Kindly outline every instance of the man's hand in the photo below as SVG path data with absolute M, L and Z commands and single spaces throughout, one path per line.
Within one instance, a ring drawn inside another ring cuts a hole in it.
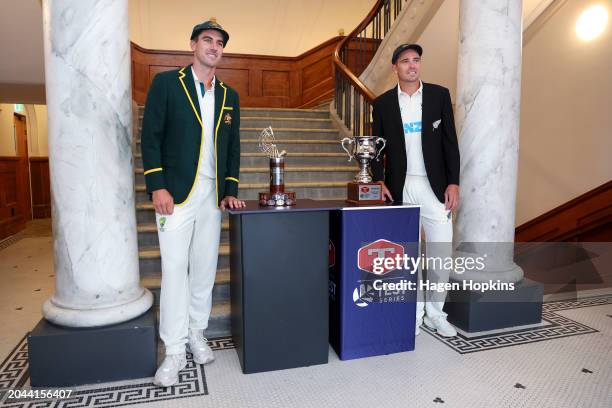
M 444 196 L 445 198 L 445 209 L 453 211 L 458 207 L 460 202 L 459 191 L 459 186 L 455 184 L 451 184 L 447 186 Z
M 388 199 L 388 201 L 392 202 L 394 201 L 392 196 L 390 192 L 383 181 L 379 183 L 382 185 L 382 193 L 383 199 Z
M 170 215 L 173 213 L 174 205 L 173 197 L 171 195 L 166 189 L 160 189 L 154 191 L 152 195 L 153 204 L 156 212 L 162 215 Z
M 224 197 L 220 204 L 220 208 L 223 212 L 226 208 L 235 209 L 244 208 L 246 205 L 244 201 L 240 200 L 233 196 L 228 196 Z

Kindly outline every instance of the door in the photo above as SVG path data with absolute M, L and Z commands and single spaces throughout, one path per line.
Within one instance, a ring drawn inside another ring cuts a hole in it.
M 17 170 L 17 190 L 20 213 L 22 214 L 25 220 L 32 220 L 32 215 L 29 162 L 27 139 L 27 135 L 26 116 L 14 113 L 14 134 L 16 150 L 16 155 L 18 159 Z

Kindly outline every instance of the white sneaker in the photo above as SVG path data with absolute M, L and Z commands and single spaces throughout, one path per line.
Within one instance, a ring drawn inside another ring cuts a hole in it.
M 188 338 L 187 351 L 192 353 L 194 362 L 198 364 L 207 364 L 215 360 L 212 349 L 207 345 L 207 339 L 203 335 L 203 330 L 199 329 L 190 329 Z
M 167 387 L 174 385 L 178 382 L 178 375 L 181 370 L 184 369 L 187 363 L 185 353 L 180 354 L 175 354 L 167 355 L 155 374 L 154 384 L 158 386 Z
M 442 316 L 435 316 L 434 318 L 430 318 L 426 315 L 424 319 L 424 324 L 430 328 L 436 330 L 438 334 L 444 337 L 453 337 L 457 335 L 457 331 L 455 329 L 446 319 L 446 317 L 441 315 Z

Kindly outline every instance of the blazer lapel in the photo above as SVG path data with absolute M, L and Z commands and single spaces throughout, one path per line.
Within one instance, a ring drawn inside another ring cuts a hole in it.
M 202 125 L 202 119 L 200 116 L 200 103 L 196 89 L 195 90 L 194 78 L 192 74 L 191 65 L 182 68 L 179 72 L 179 76 L 178 77 L 180 81 L 190 105 L 201 127 Z
M 227 88 L 218 78 L 215 78 L 215 109 L 214 113 L 215 133 L 215 142 L 216 142 L 218 130 L 221 122 L 221 117 L 223 108 L 225 104 Z
M 399 142 L 402 148 L 401 150 L 405 156 L 405 137 L 402 117 L 401 116 L 399 101 L 398 89 L 396 85 L 391 94 L 391 104 L 390 102 L 391 110 L 391 115 L 393 123 L 397 126 L 400 131 L 396 133 L 399 137 Z M 396 132 L 391 133 L 395 134 Z
M 432 122 L 431 113 L 436 109 L 432 104 L 434 103 L 434 99 L 431 94 L 429 84 L 423 83 L 422 104 L 422 118 L 421 120 L 422 124 L 421 128 L 422 140 L 428 140 L 433 130 L 431 127 Z

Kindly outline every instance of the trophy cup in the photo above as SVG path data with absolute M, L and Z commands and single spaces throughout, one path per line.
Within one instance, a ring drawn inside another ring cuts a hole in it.
M 259 204 L 262 206 L 267 206 L 282 207 L 295 205 L 296 201 L 295 192 L 284 192 L 284 162 L 285 150 L 279 152 L 276 146 L 274 133 L 271 126 L 261 132 L 259 138 L 259 149 L 268 156 L 270 167 L 270 188 L 269 192 L 259 192 Z
M 370 160 L 377 160 L 380 154 L 387 144 L 384 138 L 373 136 L 354 136 L 351 138 L 346 137 L 341 140 L 342 148 L 346 151 L 349 156 L 349 162 L 354 158 L 358 161 L 360 169 L 353 182 L 348 183 L 347 188 L 347 201 L 353 204 L 362 205 L 380 204 L 384 203 L 384 198 L 382 194 L 382 186 L 380 182 L 373 182 L 370 173 Z M 378 150 L 378 144 L 382 142 L 382 147 Z

